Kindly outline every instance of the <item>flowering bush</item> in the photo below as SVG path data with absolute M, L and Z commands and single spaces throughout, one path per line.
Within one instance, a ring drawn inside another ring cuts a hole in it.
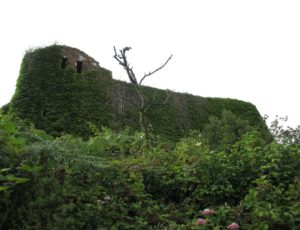
M 213 210 L 209 209 L 205 209 L 202 211 L 202 215 L 206 216 L 210 216 L 214 214 L 215 212 Z
M 222 207 L 219 207 L 217 211 L 207 208 L 205 209 L 201 212 L 204 217 L 205 218 L 200 218 L 196 221 L 196 225 L 202 225 L 206 229 L 225 229 L 226 227 L 230 230 L 234 230 L 239 229 L 240 226 L 236 223 L 234 222 L 230 224 L 228 226 L 228 222 L 230 223 L 230 220 L 233 220 L 237 218 L 235 211 L 230 207 L 226 205 Z
M 212 150 L 199 135 L 189 136 L 176 144 L 168 143 L 158 137 L 152 147 L 147 148 L 139 133 L 131 134 L 130 130 L 117 133 L 104 129 L 94 137 L 84 141 L 77 137 L 67 136 L 53 138 L 40 133 L 35 129 L 11 124 L 15 122 L 0 116 L 0 185 L 2 189 L 0 193 L 0 229 L 157 229 L 182 229 L 186 230 L 199 229 L 211 230 L 238 229 L 252 230 L 283 229 L 287 230 L 300 229 L 300 213 L 299 208 L 300 192 L 300 145 L 293 143 L 288 144 L 268 143 L 256 132 L 246 133 L 239 141 L 220 150 Z M 11 175 L 30 179 L 25 183 L 19 184 L 14 181 L 7 181 L 17 185 L 6 190 L 7 180 L 12 180 Z
M 206 220 L 202 218 L 198 218 L 196 222 L 196 225 L 203 225 L 207 224 L 207 220 Z
M 226 227 L 230 230 L 236 230 L 240 228 L 239 224 L 232 222 L 234 223 L 232 223 Z

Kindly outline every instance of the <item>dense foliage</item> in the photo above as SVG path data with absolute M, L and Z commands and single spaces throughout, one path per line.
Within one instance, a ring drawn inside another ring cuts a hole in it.
M 97 78 L 98 72 L 92 70 L 85 72 L 84 76 L 78 74 L 73 67 L 61 68 L 61 48 L 58 46 L 53 46 L 42 49 L 38 49 L 33 52 L 28 52 L 25 56 L 22 63 L 15 93 L 11 103 L 13 109 L 19 116 L 32 122 L 40 129 L 52 135 L 57 136 L 63 133 L 80 134 L 85 137 L 89 135 L 88 123 L 92 121 L 95 125 L 100 126 L 108 123 L 107 104 L 108 96 L 107 92 L 97 89 L 106 88 L 108 83 L 105 77 L 105 71 L 101 72 L 103 79 L 101 81 Z
M 91 135 L 90 130 L 91 125 L 99 129 L 103 126 L 116 130 L 120 130 L 129 127 L 138 131 L 139 127 L 137 103 L 138 103 L 138 96 L 134 85 L 111 79 L 111 72 L 103 68 L 96 70 L 86 70 L 78 74 L 74 66 L 68 65 L 62 68 L 62 50 L 64 46 L 53 45 L 51 46 L 27 52 L 23 59 L 18 80 L 15 94 L 11 102 L 11 108 L 18 116 L 31 122 L 39 129 L 43 130 L 52 135 L 59 136 L 66 133 L 87 138 Z M 267 134 L 267 128 L 256 108 L 253 104 L 233 99 L 205 98 L 186 94 L 172 93 L 166 104 L 157 103 L 166 100 L 167 91 L 146 87 L 140 89 L 144 92 L 147 106 L 155 101 L 146 115 L 148 123 L 155 134 L 163 135 L 171 140 L 178 140 L 188 134 L 191 129 L 203 130 L 210 116 L 221 117 L 223 110 L 228 110 L 240 118 L 248 121 L 250 125 L 254 126 Z
M 146 87 L 142 88 L 147 103 L 158 102 L 153 104 L 147 113 L 151 142 L 146 141 L 145 134 L 139 131 L 138 118 L 135 106 L 137 95 L 133 85 L 113 80 L 109 71 L 102 68 L 77 73 L 74 67 L 66 65 L 62 68 L 62 46 L 56 45 L 28 52 L 23 60 L 15 94 L 10 104 L 2 108 L 0 115 L 0 229 L 239 229 L 280 229 L 295 230 L 300 228 L 300 127 L 285 129 L 277 118 L 268 129 L 254 105 L 239 100 L 197 97 L 187 94 L 172 93 L 166 102 L 166 91 Z
M 143 134 L 125 129 L 117 133 L 105 128 L 99 131 L 96 127 L 92 126 L 89 131 L 93 136 L 86 140 L 68 135 L 54 138 L 19 119 L 6 115 L 0 115 L 0 229 L 228 229 L 235 229 L 239 226 L 243 229 L 287 229 L 295 230 L 300 228 L 300 158 L 299 129 L 288 133 L 283 140 L 294 140 L 268 143 L 257 130 L 250 128 L 241 128 L 247 121 L 239 119 L 229 112 L 224 111 L 221 118 L 212 117 L 203 132 L 194 131 L 176 143 L 167 140 L 157 135 L 152 135 L 152 146 L 147 146 Z M 273 123 L 273 130 L 284 136 L 284 130 Z M 214 137 L 212 130 L 219 134 L 218 138 Z

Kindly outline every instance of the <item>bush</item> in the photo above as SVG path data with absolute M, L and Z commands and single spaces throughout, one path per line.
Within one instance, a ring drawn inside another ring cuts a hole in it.
M 133 133 L 126 129 L 118 133 L 105 129 L 99 131 L 95 130 L 94 136 L 87 140 L 69 135 L 53 138 L 23 122 L 6 115 L 1 115 L 0 123 L 1 157 L 0 173 L 1 199 L 0 221 L 2 229 L 215 229 L 222 229 L 240 227 L 244 229 L 296 229 L 300 227 L 299 190 L 300 146 L 297 144 L 267 143 L 257 130 L 246 133 L 227 144 L 221 141 L 220 145 L 208 146 L 207 137 L 195 131 L 175 144 L 171 144 L 157 136 L 153 136 L 153 145 L 148 147 L 141 133 Z M 220 129 L 224 131 L 224 140 L 228 140 L 225 134 L 233 130 L 221 126 L 220 121 L 215 121 Z M 227 122 L 237 123 L 228 113 L 223 120 Z M 213 210 L 209 216 L 207 210 Z

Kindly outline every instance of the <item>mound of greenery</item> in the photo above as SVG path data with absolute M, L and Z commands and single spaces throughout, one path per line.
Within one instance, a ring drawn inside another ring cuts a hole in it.
M 193 131 L 186 137 L 175 143 L 152 133 L 152 146 L 147 145 L 143 133 L 129 131 L 125 129 L 119 132 L 114 132 L 109 129 L 92 129 L 93 136 L 86 140 L 68 135 L 55 138 L 35 129 L 29 124 L 7 115 L 0 116 L 0 229 L 226 229 L 229 224 L 235 222 L 243 229 L 291 229 L 295 230 L 300 228 L 300 159 L 299 130 L 282 131 L 276 125 L 271 128 L 279 134 L 277 142 L 267 143 L 261 134 L 250 127 L 245 129 L 247 121 L 239 119 L 231 112 L 224 111 L 221 118 L 211 117 L 203 132 Z
M 139 130 L 138 113 L 137 106 L 139 97 L 133 85 L 112 79 L 111 72 L 103 68 L 99 70 L 88 70 L 78 74 L 73 66 L 69 65 L 62 67 L 62 50 L 64 46 L 55 45 L 27 52 L 22 61 L 15 94 L 10 104 L 11 109 L 20 117 L 33 123 L 37 128 L 46 131 L 49 135 L 58 136 L 66 133 L 87 138 L 91 135 L 89 127 L 93 126 L 99 129 L 103 126 L 117 131 L 129 127 L 135 130 Z M 166 100 L 167 91 L 146 87 L 141 87 L 147 99 L 146 103 L 153 105 L 146 115 L 154 133 L 177 141 L 188 134 L 190 130 L 196 129 L 202 131 L 210 116 L 221 117 L 223 109 L 230 111 L 236 116 L 248 121 L 251 126 L 255 126 L 267 135 L 268 130 L 254 104 L 232 99 L 206 98 L 186 94 L 172 93 L 169 99 L 164 104 L 158 103 Z

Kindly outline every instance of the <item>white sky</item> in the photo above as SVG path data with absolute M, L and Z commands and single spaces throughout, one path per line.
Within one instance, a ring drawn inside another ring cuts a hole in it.
M 1 71 L 0 76 L 0 106 L 8 103 L 13 95 L 21 61 L 26 49 L 53 44 L 55 42 L 79 48 L 100 62 L 101 66 L 111 70 L 115 79 L 127 80 L 125 72 L 112 57 L 114 45 L 119 48 L 126 46 L 132 47 L 128 57 L 138 76 L 161 65 L 171 53 L 174 57 L 165 68 L 145 81 L 145 85 L 203 96 L 233 98 L 248 101 L 256 105 L 262 115 L 267 114 L 272 118 L 276 115 L 289 116 L 289 125 L 294 126 L 300 124 L 300 110 L 299 106 L 300 92 L 299 82 L 300 70 L 300 0 L 293 0 L 246 0 L 125 0 L 7 0 L 1 2 L 0 15 L 0 52 Z

